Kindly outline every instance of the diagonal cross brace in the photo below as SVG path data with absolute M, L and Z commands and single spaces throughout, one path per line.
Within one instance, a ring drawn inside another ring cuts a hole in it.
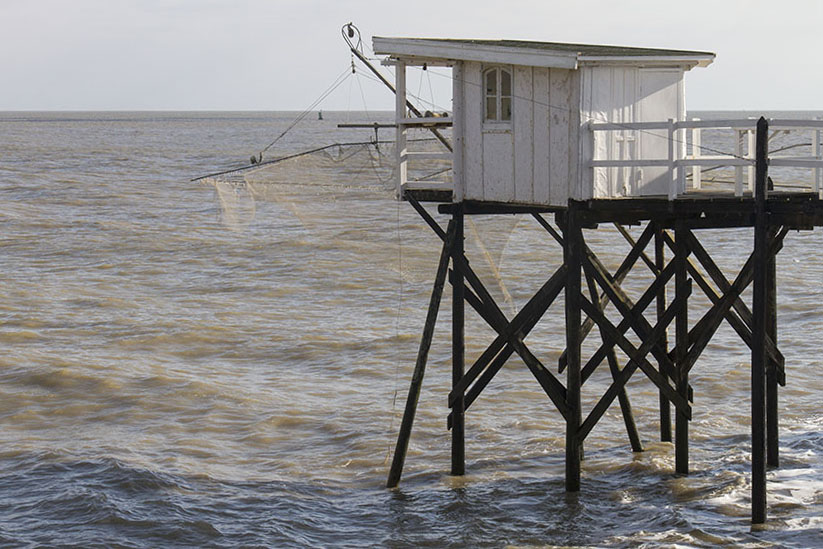
M 612 223 L 615 227 L 628 243 L 633 247 L 637 245 L 637 243 L 632 236 L 624 226 L 618 223 Z M 659 270 L 653 260 L 649 258 L 644 250 L 640 255 L 640 257 L 654 275 L 659 275 Z M 649 225 L 654 225 L 654 223 L 649 223 Z
M 646 247 L 653 237 L 655 233 L 654 225 L 650 223 L 643 232 L 626 257 L 615 272 L 613 279 L 619 283 L 623 281 L 639 258 L 643 253 Z M 533 214 L 533 217 L 562 245 L 563 241 L 556 231 L 543 217 L 538 214 Z M 588 317 L 581 325 L 581 341 L 586 338 L 594 326 L 594 322 Z M 563 372 L 567 364 L 567 360 L 566 351 L 564 350 L 559 358 L 558 364 L 559 368 L 559 372 Z M 601 307 L 605 307 L 609 300 L 607 295 L 604 292 L 599 299 Z
M 387 482 L 388 487 L 395 487 L 399 482 L 402 472 L 414 421 L 421 388 L 440 304 L 447 271 L 455 234 L 453 222 L 449 222 L 447 231 L 438 265 L 423 333 L 420 343 L 416 362 L 411 382 L 389 475 Z
M 565 388 L 540 362 L 523 343 L 523 338 L 542 316 L 564 287 L 565 267 L 561 266 L 510 322 L 504 317 L 496 318 L 491 309 L 482 299 L 468 292 L 466 294 L 467 300 L 499 335 L 464 375 L 449 395 L 449 406 L 451 407 L 456 399 L 486 368 L 492 359 L 506 353 L 510 356 L 514 350 L 519 354 L 558 409 L 566 417 Z M 501 362 L 497 369 L 503 366 Z
M 464 411 L 468 409 L 516 350 L 508 341 L 503 348 L 486 367 L 464 395 Z M 532 315 L 526 319 L 523 326 L 515 337 L 525 338 L 542 317 L 546 309 L 563 288 L 562 278 L 561 282 L 556 290 L 545 299 L 549 305 L 536 309 Z M 482 302 L 468 289 L 465 294 L 466 301 L 482 315 Z M 447 427 L 452 428 L 452 412 L 447 416 Z M 565 400 L 563 401 L 564 406 L 559 410 L 565 419 L 566 416 Z M 450 408 L 455 400 L 450 393 Z M 546 382 L 537 377 L 542 386 Z M 461 378 L 461 383 L 466 383 L 466 377 Z M 457 388 L 469 386 L 460 384 Z
M 631 358 L 630 362 L 614 377 L 614 381 L 591 411 L 580 427 L 579 435 L 583 440 L 597 423 L 616 397 L 624 390 L 625 385 L 638 367 L 642 367 L 642 363 L 656 342 L 671 323 L 680 307 L 685 303 L 688 295 L 684 295 L 675 299 L 649 333 L 647 337 Z M 679 402 L 689 410 L 690 418 L 690 407 L 687 401 L 669 385 L 665 378 L 660 377 L 666 389 L 660 388 L 668 396 L 677 395 Z M 608 329 L 607 324 L 612 324 L 601 314 L 599 320 L 604 333 L 612 332 L 610 337 L 615 335 L 616 329 L 612 331 Z
M 650 285 L 631 310 L 633 315 L 642 314 L 645 310 L 655 298 L 660 287 L 665 285 L 675 275 L 675 265 L 671 261 L 663 270 L 658 278 Z M 583 382 L 591 376 L 607 355 L 608 351 L 615 345 L 603 343 L 587 362 L 582 371 L 582 376 Z M 623 335 L 631 326 L 632 322 L 631 318 L 624 317 L 617 327 L 618 331 Z M 673 366 L 670 359 L 665 362 L 672 368 Z
M 625 375 L 630 376 L 635 367 L 639 367 L 668 399 L 674 404 L 677 409 L 691 419 L 691 406 L 685 398 L 669 385 L 667 378 L 654 368 L 645 357 L 648 353 L 645 347 L 653 348 L 662 333 L 676 314 L 677 308 L 673 305 L 677 303 L 682 306 L 682 302 L 675 299 L 666 314 L 650 332 L 641 345 L 641 347 L 645 352 L 641 353 L 585 296 L 581 296 L 581 304 L 585 313 L 596 322 L 610 340 L 614 342 L 629 357 L 631 362 L 624 369 Z M 683 296 L 683 300 L 687 299 L 691 292 L 691 283 L 688 284 L 688 292 Z M 668 317 L 668 322 L 663 321 Z
M 643 448 L 634 418 L 631 404 L 624 385 L 617 391 L 617 396 L 627 432 L 633 452 L 642 452 Z M 620 377 L 621 369 L 613 346 L 611 346 L 607 355 L 608 365 L 614 382 Z M 592 302 L 599 302 L 599 295 L 595 281 L 589 274 L 586 278 L 587 285 L 591 296 Z M 608 338 L 601 332 L 601 339 L 605 344 Z M 584 384 L 581 377 L 581 385 Z M 585 438 L 585 436 L 581 436 L 581 440 Z
M 629 321 L 629 325 L 642 340 L 646 338 L 652 327 L 642 314 L 642 310 L 639 312 L 635 310 L 634 304 L 631 299 L 622 289 L 618 283 L 611 278 L 605 267 L 590 250 L 585 256 L 584 267 L 591 271 L 598 283 L 605 291 L 620 313 Z M 660 364 L 661 371 L 667 376 L 674 379 L 676 368 L 671 358 L 661 346 L 659 340 L 651 347 L 651 352 Z M 669 268 L 674 272 L 673 266 L 663 270 L 667 273 Z
M 724 294 L 720 297 L 697 271 L 696 266 L 690 261 L 687 267 L 695 276 L 704 292 L 714 304 L 689 333 L 689 351 L 685 361 L 687 371 L 693 366 L 724 318 L 728 321 L 746 344 L 751 347 L 752 342 L 751 329 L 751 312 L 739 296 L 751 282 L 753 275 L 753 260 L 751 255 L 731 285 L 692 232 L 688 231 L 688 238 L 691 250 Z M 765 343 L 770 362 L 776 366 L 780 383 L 785 384 L 784 359 L 771 338 L 767 336 Z M 788 231 L 784 228 L 775 236 L 769 253 L 777 253 L 782 245 L 782 241 Z M 668 233 L 665 237 L 669 246 L 674 245 Z M 732 306 L 739 312 L 739 317 L 731 310 Z
M 511 340 L 509 334 L 504 338 L 498 337 L 495 341 L 465 375 L 450 394 L 449 406 L 452 406 L 456 395 L 465 389 L 468 385 L 488 364 L 500 350 L 506 341 L 511 341 L 514 348 L 524 359 L 531 370 L 560 411 L 565 417 L 565 389 L 525 347 L 521 341 Z M 455 269 L 461 272 L 471 287 L 476 293 L 485 306 L 484 318 L 494 319 L 495 325 L 512 327 L 512 323 L 508 321 L 480 280 L 471 268 L 464 254 L 452 254 L 452 263 Z M 414 208 L 424 220 L 441 239 L 446 239 L 446 233 L 414 197 L 407 197 Z M 461 381 L 472 375 L 466 384 Z
M 743 300 L 738 295 L 734 300 L 733 305 L 734 311 L 729 310 L 725 318 L 746 344 L 751 348 L 752 342 L 751 328 L 752 324 L 752 313 Z M 690 248 L 697 259 L 721 291 L 728 292 L 731 287 L 722 272 L 696 237 L 689 230 L 688 237 Z M 777 370 L 779 383 L 785 386 L 785 358 L 776 346 L 771 337 L 767 334 L 765 342 L 767 355 L 771 365 L 775 366 Z M 711 286 L 699 272 L 693 262 L 689 259 L 688 268 L 697 281 L 701 288 L 715 306 L 722 297 Z M 770 253 L 777 254 L 782 247 L 783 239 L 789 231 L 785 226 L 773 239 Z M 690 332 L 690 344 L 696 340 L 698 324 Z M 668 245 L 673 248 L 674 244 L 670 235 L 665 234 L 665 238 Z

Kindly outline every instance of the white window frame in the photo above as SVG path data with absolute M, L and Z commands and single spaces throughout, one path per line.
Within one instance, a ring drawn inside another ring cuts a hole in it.
M 504 66 L 496 65 L 483 68 L 482 72 L 483 102 L 482 106 L 483 120 L 484 124 L 491 126 L 504 127 L 510 127 L 512 123 L 513 103 L 513 91 L 514 85 L 513 78 L 514 70 L 509 66 Z M 495 89 L 494 93 L 489 93 L 487 86 L 487 76 L 491 73 L 495 74 Z M 503 95 L 503 73 L 508 74 L 509 84 L 509 95 Z M 495 109 L 495 117 L 489 117 L 488 106 L 489 99 L 494 99 Z M 508 105 L 509 113 L 508 119 L 502 117 L 504 105 Z

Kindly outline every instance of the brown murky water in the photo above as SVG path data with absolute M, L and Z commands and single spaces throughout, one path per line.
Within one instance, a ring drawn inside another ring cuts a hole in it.
M 439 250 L 438 243 L 411 208 L 378 189 L 296 192 L 254 204 L 254 218 L 229 227 L 214 189 L 188 179 L 246 158 L 292 122 L 294 113 L 7 113 L 0 115 L 0 535 L 3 546 L 438 546 L 713 546 L 717 544 L 808 546 L 823 544 L 823 387 L 819 332 L 823 329 L 821 231 L 791 233 L 779 258 L 780 345 L 787 361 L 788 386 L 780 393 L 782 469 L 769 472 L 770 521 L 765 529 L 752 531 L 749 522 L 749 354 L 726 325 L 693 370 L 692 475 L 674 478 L 672 445 L 657 442 L 656 391 L 639 375 L 628 386 L 647 451 L 632 455 L 616 404 L 587 440 L 582 492 L 572 499 L 563 492 L 563 423 L 524 366 L 512 359 L 467 415 L 467 477 L 449 478 L 449 441 L 445 423 L 450 354 L 447 307 L 442 311 L 401 489 L 383 489 Z M 477 227 L 516 309 L 561 262 L 561 252 L 532 220 L 477 220 Z M 335 130 L 344 114 L 324 112 L 326 120 L 305 122 L 290 133 L 282 151 L 295 151 L 362 135 Z M 562 349 L 562 303 L 557 303 L 526 342 L 550 366 Z M 705 236 L 708 249 L 730 270 L 742 264 L 751 245 L 750 231 L 725 231 Z M 615 231 L 601 230 L 590 238 L 612 269 L 628 248 Z M 491 339 L 487 327 L 470 318 L 467 355 L 476 357 Z M 585 385 L 585 406 L 591 406 L 609 381 L 606 369 Z M 646 280 L 641 269 L 628 287 L 638 290 Z M 708 302 L 695 300 L 692 323 Z

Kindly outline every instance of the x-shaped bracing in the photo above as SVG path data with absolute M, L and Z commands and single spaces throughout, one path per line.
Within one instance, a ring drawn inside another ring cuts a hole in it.
M 462 274 L 469 286 L 465 291 L 465 299 L 498 334 L 496 338 L 465 373 L 449 394 L 449 407 L 453 407 L 458 398 L 463 397 L 463 411 L 467 410 L 512 354 L 517 353 L 524 362 L 563 417 L 567 417 L 566 389 L 556 378 L 525 345 L 524 339 L 546 312 L 565 286 L 566 274 L 565 266 L 561 266 L 555 272 L 510 322 L 471 267 L 464 254 L 456 254 L 451 252 L 452 267 Z M 409 201 L 431 228 L 445 242 L 447 234 L 416 201 Z M 452 427 L 453 414 L 449 414 L 447 426 Z
M 687 270 L 713 305 L 689 331 L 688 350 L 683 367 L 689 372 L 725 318 L 746 345 L 751 348 L 753 319 L 752 312 L 740 296 L 751 283 L 753 279 L 753 256 L 749 257 L 733 282 L 728 280 L 692 231 L 687 229 L 685 232 L 688 250 L 696 259 L 687 258 Z M 784 357 L 771 337 L 767 333 L 765 344 L 770 367 L 775 368 L 780 385 L 785 385 Z M 780 251 L 784 238 L 789 230 L 786 226 L 780 229 L 773 228 L 769 236 L 771 243 L 769 253 L 775 255 Z M 662 231 L 664 242 L 674 253 L 675 241 L 668 232 Z M 640 256 L 653 272 L 659 275 L 651 260 L 643 252 Z M 631 245 L 636 244 L 628 232 L 618 225 L 620 232 Z M 698 263 L 708 275 L 708 280 L 698 267 Z M 668 355 L 673 358 L 674 350 Z

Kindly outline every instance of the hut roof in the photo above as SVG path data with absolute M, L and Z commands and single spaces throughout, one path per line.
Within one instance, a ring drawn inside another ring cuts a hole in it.
M 460 60 L 505 63 L 574 69 L 580 64 L 595 63 L 657 65 L 677 65 L 689 67 L 706 66 L 714 60 L 715 54 L 710 52 L 603 45 L 596 45 L 516 40 L 439 39 L 424 38 L 395 38 L 373 37 L 374 52 L 413 64 L 434 61 Z

